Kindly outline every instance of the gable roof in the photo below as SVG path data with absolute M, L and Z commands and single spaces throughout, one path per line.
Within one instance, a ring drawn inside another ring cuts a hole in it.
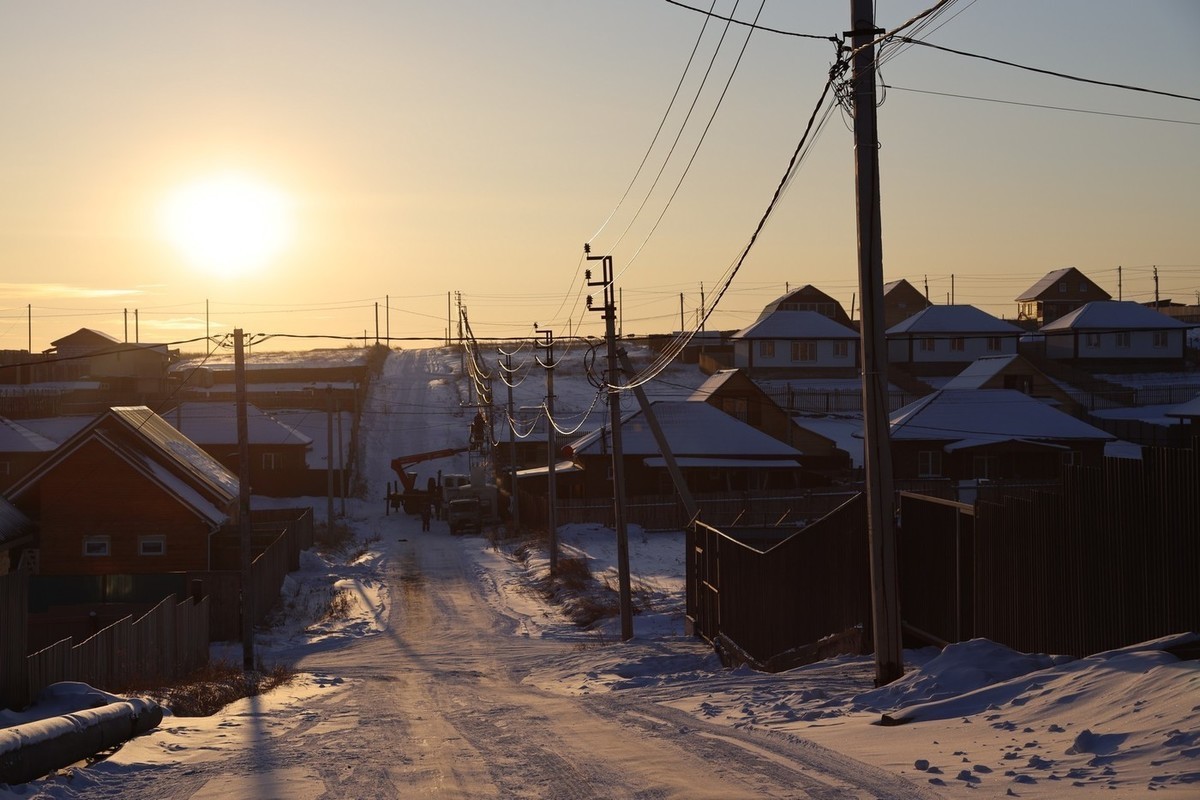
M 800 459 L 804 454 L 707 403 L 683 401 L 654 401 L 652 405 L 664 435 L 674 455 L 678 457 L 694 456 L 707 457 L 718 456 L 736 459 Z M 622 418 L 622 445 L 626 456 L 662 456 L 642 411 L 638 409 Z M 575 440 L 571 446 L 576 455 L 597 455 L 608 450 L 608 425 Z
M 943 385 L 942 389 L 977 389 L 987 382 L 1020 357 L 1016 354 L 980 357 L 966 367 L 957 375 Z
M 1015 440 L 1036 442 L 1069 440 L 1092 441 L 1114 441 L 1115 437 L 1016 390 L 1004 389 L 976 389 L 972 390 L 940 389 L 898 410 L 891 417 L 891 439 L 896 440 L 929 440 L 981 444 Z
M 1043 326 L 1041 332 L 1080 330 L 1156 330 L 1189 328 L 1188 324 L 1133 301 L 1093 301 Z
M 117 339 L 106 333 L 85 327 L 51 342 L 52 346 L 59 347 L 65 344 L 77 346 L 92 344 L 99 346 L 105 346 L 122 343 Z
M 49 452 L 57 448 L 57 443 L 8 418 L 0 417 L 0 453 L 16 453 Z
M 1200 418 L 1200 393 L 1192 399 L 1170 409 L 1165 412 L 1165 416 L 1183 418 Z
M 805 284 L 797 289 L 791 290 L 767 304 L 760 316 L 765 316 L 780 309 L 781 306 L 791 302 L 799 302 L 803 300 L 807 302 L 819 302 L 832 304 L 844 314 L 841 304 L 834 298 L 811 284 Z
M 86 444 L 94 441 L 128 463 L 141 474 L 169 491 L 200 515 L 214 523 L 226 522 L 229 516 L 224 511 L 239 495 L 238 478 L 146 406 L 112 407 L 65 442 L 48 458 L 9 489 L 8 497 L 15 501 Z
M 805 311 L 777 310 L 759 319 L 747 327 L 734 334 L 730 339 L 836 339 L 859 338 L 858 332 L 823 315 L 813 311 Z
M 1103 299 L 1108 299 L 1112 296 L 1075 267 L 1067 267 L 1049 272 L 1045 276 L 1015 299 L 1019 302 L 1035 300 L 1045 293 L 1051 290 L 1060 281 L 1069 277 L 1077 277 L 1087 281 L 1091 285 L 1096 287 L 1103 296 Z M 1070 292 L 1073 297 L 1078 292 Z
M 903 334 L 969 334 L 1019 335 L 1025 332 L 1021 328 L 970 305 L 931 305 L 887 330 L 885 335 L 889 336 Z
M 883 284 L 883 294 L 885 298 L 893 292 L 900 291 L 910 291 L 917 294 L 924 299 L 925 295 L 906 279 L 902 278 L 892 281 Z
M 236 402 L 183 402 L 162 416 L 191 441 L 200 445 L 236 445 L 238 440 Z M 249 443 L 255 445 L 292 445 L 307 446 L 313 443 L 312 438 L 290 426 L 280 422 L 251 404 L 247 404 L 247 431 Z

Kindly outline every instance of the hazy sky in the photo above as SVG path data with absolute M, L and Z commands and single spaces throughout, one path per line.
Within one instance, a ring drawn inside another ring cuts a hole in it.
M 706 18 L 662 0 L 472 0 L 337 2 L 237 0 L 184 3 L 0 0 L 0 97 L 4 98 L 0 185 L 0 348 L 25 349 L 31 305 L 33 349 L 84 326 L 123 338 L 125 314 L 142 342 L 189 340 L 210 330 L 375 337 L 376 302 L 381 335 L 442 337 L 448 292 L 461 292 L 478 336 L 522 336 L 541 326 L 600 332 L 599 315 L 582 310 L 581 245 L 615 256 L 626 334 L 678 330 L 681 292 L 688 324 L 736 259 L 762 215 L 821 92 L 835 49 L 830 42 L 755 31 L 699 151 L 695 149 L 747 36 L 747 27 L 731 26 L 671 158 L 665 160 L 725 26 L 712 20 L 643 172 L 612 219 L 667 110 Z M 928 280 L 932 300 L 946 302 L 954 274 L 955 300 L 1012 317 L 1017 295 L 1051 269 L 1075 265 L 1117 296 L 1117 265 L 1124 265 L 1124 299 L 1153 299 L 1152 265 L 1159 265 L 1161 297 L 1196 303 L 1200 287 L 1200 103 L 1081 84 L 913 46 L 888 58 L 880 80 L 891 86 L 879 110 L 885 279 Z M 958 0 L 925 35 L 931 43 L 1090 78 L 1200 96 L 1200 4 L 1189 0 Z M 788 285 L 812 283 L 850 306 L 857 287 L 852 139 L 846 116 L 835 110 L 709 327 L 741 328 Z M 231 274 L 198 268 L 162 234 L 161 208 L 178 187 L 230 171 L 253 177 L 287 197 L 295 232 L 272 262 Z M 771 28 L 830 36 L 848 29 L 849 3 L 767 1 L 758 22 Z M 1190 122 L 1185 124 L 958 99 L 912 89 Z M 891 28 L 934 2 L 878 1 L 878 25 Z M 752 20 L 760 3 L 717 0 L 716 11 Z

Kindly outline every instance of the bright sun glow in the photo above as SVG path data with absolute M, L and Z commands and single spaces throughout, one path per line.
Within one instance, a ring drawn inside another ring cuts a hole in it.
M 284 194 L 266 183 L 235 173 L 225 173 L 193 182 L 180 188 L 168 197 L 163 210 L 163 223 L 167 239 L 194 265 L 212 274 L 225 277 L 260 269 L 281 253 L 291 240 L 292 230 L 290 202 Z

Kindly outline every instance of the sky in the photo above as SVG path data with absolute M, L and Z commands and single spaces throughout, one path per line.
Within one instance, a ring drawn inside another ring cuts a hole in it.
M 7 2 L 0 4 L 0 96 L 6 97 L 4 144 L 0 154 L 0 349 L 41 349 L 82 326 L 142 342 L 182 342 L 232 331 L 324 338 L 271 340 L 282 349 L 380 336 L 440 339 L 459 296 L 479 337 L 524 337 L 536 323 L 559 333 L 602 333 L 600 314 L 586 311 L 582 244 L 614 257 L 623 334 L 669 332 L 694 324 L 751 238 L 818 101 L 835 53 L 831 42 L 725 24 L 664 0 L 373 2 L 343 4 L 225 0 L 202 4 Z M 975 304 L 998 316 L 1016 314 L 1015 297 L 1052 269 L 1076 265 L 1117 298 L 1153 300 L 1156 265 L 1161 298 L 1198 302 L 1200 259 L 1194 228 L 1200 188 L 1200 102 L 1089 85 L 916 46 L 889 54 L 880 70 L 886 89 L 879 111 L 884 279 L 928 283 L 931 300 Z M 1093 79 L 1200 97 L 1200 8 L 1187 0 L 1141 2 L 957 0 L 918 36 L 930 43 Z M 849 118 L 835 108 L 707 326 L 740 329 L 784 290 L 811 282 L 850 308 L 858 306 L 853 151 Z M 275 202 L 275 216 L 218 194 L 226 227 L 207 233 L 192 210 L 190 243 L 169 241 L 163 214 L 182 189 L 238 179 Z M 849 28 L 849 3 L 717 2 L 715 11 L 781 31 L 834 37 Z M 250 236 L 272 230 L 278 249 L 255 264 L 197 264 L 199 250 L 233 227 Z M 876 23 L 892 29 L 926 7 L 925 2 L 880 0 Z M 1013 102 L 1066 107 L 1103 114 L 1033 108 Z

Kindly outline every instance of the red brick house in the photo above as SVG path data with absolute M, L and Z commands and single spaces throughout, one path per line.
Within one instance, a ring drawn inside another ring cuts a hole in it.
M 111 408 L 58 447 L 49 458 L 10 488 L 7 497 L 14 506 L 38 525 L 36 560 L 41 574 L 99 575 L 149 573 L 211 569 L 211 538 L 222 526 L 235 521 L 239 489 L 237 478 L 145 405 Z

